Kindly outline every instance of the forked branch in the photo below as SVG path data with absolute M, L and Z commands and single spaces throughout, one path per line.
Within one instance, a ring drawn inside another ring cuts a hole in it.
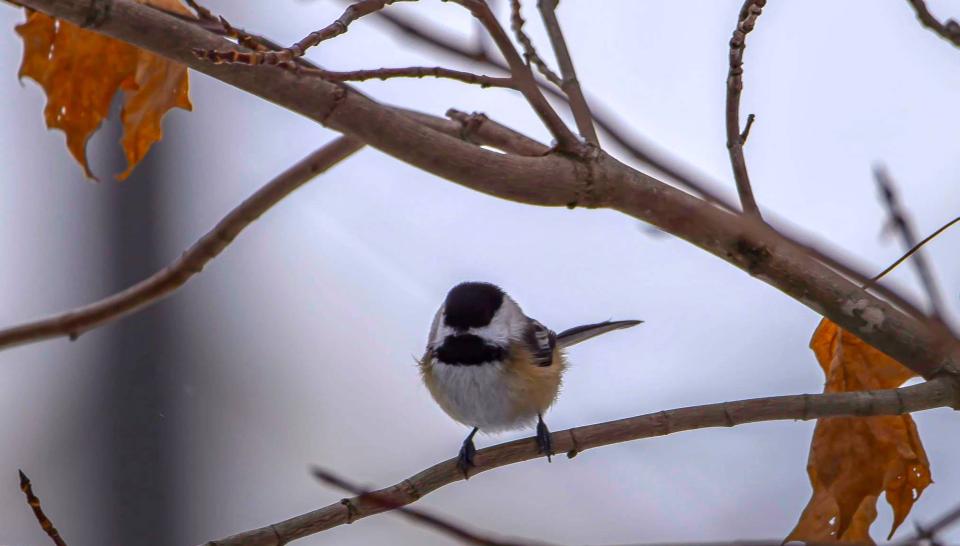
M 752 399 L 675 409 L 555 432 L 551 435 L 554 449 L 572 456 L 589 449 L 640 439 L 711 427 L 730 427 L 747 423 L 780 420 L 806 420 L 824 417 L 881 415 L 900 415 L 938 407 L 960 408 L 960 385 L 955 378 L 943 376 L 921 384 L 898 389 L 841 393 L 792 395 Z M 435 465 L 393 486 L 374 491 L 377 500 L 362 496 L 343 500 L 317 510 L 265 527 L 207 543 L 205 546 L 276 546 L 400 506 L 405 506 L 445 485 L 465 479 L 454 458 Z M 526 438 L 479 450 L 476 454 L 473 475 L 504 466 L 543 457 L 534 438 Z
M 661 150 L 657 150 L 653 144 L 631 134 L 615 120 L 615 115 L 602 108 L 597 108 L 597 102 L 593 99 L 594 108 L 592 112 L 596 125 L 618 146 L 635 159 L 658 170 L 696 194 L 728 210 L 734 210 L 734 204 L 720 194 L 715 188 L 718 184 L 702 181 L 703 177 L 693 173 L 691 168 Z M 485 48 L 468 46 L 454 41 L 424 25 L 386 12 L 377 12 L 375 19 L 387 23 L 404 37 L 435 49 L 440 52 L 491 68 L 509 70 L 508 66 L 498 59 L 491 57 Z M 554 99 L 570 104 L 569 98 L 561 91 L 542 81 L 538 81 L 541 90 Z
M 560 86 L 569 99 L 569 103 L 580 135 L 589 142 L 595 145 L 599 145 L 599 141 L 595 130 L 593 117 L 575 71 L 571 55 L 567 46 L 556 12 L 558 0 L 538 0 L 538 8 L 540 12 L 558 62 L 561 71 L 562 79 Z
M 529 65 L 525 63 L 485 0 L 449 0 L 469 10 L 485 29 L 504 58 L 517 87 L 535 112 L 556 140 L 558 150 L 582 157 L 587 153 L 586 148 L 568 128 L 544 96 Z

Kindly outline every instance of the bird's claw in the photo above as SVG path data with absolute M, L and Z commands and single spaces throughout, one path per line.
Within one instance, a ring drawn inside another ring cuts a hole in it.
M 474 457 L 476 450 L 473 441 L 473 436 L 477 431 L 476 427 L 464 441 L 458 455 L 457 466 L 464 476 L 465 479 L 469 479 L 469 470 L 476 466 L 474 462 Z
M 553 450 L 550 432 L 543 420 L 542 416 L 538 416 L 538 422 L 536 432 L 536 439 L 539 453 L 546 455 L 548 462 L 552 461 L 551 457 L 555 454 Z

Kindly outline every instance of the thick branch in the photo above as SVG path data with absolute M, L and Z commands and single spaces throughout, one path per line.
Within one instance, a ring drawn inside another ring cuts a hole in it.
M 711 427 L 729 427 L 747 423 L 780 420 L 806 420 L 824 417 L 898 415 L 939 407 L 960 408 L 960 384 L 953 378 L 943 377 L 917 385 L 898 389 L 844 393 L 810 394 L 761 398 L 675 409 L 555 432 L 551 435 L 555 451 L 574 454 L 593 448 L 646 438 Z M 464 479 L 453 458 L 433 466 L 393 486 L 373 492 L 380 500 L 356 497 L 265 527 L 207 543 L 206 546 L 278 546 L 287 542 L 388 510 L 390 506 L 401 506 L 411 503 L 445 485 Z M 533 438 L 526 438 L 479 450 L 474 458 L 476 465 L 472 475 L 504 466 L 542 457 Z
M 83 332 L 136 311 L 165 297 L 183 285 L 229 245 L 238 234 L 267 210 L 302 185 L 363 147 L 363 143 L 348 137 L 339 137 L 308 156 L 273 179 L 229 213 L 210 231 L 172 263 L 161 271 L 125 290 L 99 301 L 54 317 L 36 321 L 0 331 L 0 348 L 62 336 L 77 337 Z
M 740 115 L 740 103 L 743 86 L 743 57 L 746 45 L 746 36 L 752 31 L 767 0 L 745 0 L 739 14 L 737 25 L 730 40 L 729 65 L 726 99 L 726 124 L 727 146 L 741 205 L 745 213 L 760 217 L 760 212 L 752 191 L 744 155 L 743 146 L 749 133 L 750 123 L 741 132 Z
M 108 16 L 94 30 L 121 39 L 192 67 L 229 84 L 262 97 L 366 143 L 419 168 L 481 192 L 517 202 L 545 206 L 578 206 L 611 208 L 641 219 L 707 250 L 781 290 L 928 378 L 943 372 L 955 373 L 960 354 L 955 340 L 942 336 L 930 323 L 911 316 L 872 295 L 814 258 L 799 244 L 763 224 L 730 213 L 628 167 L 601 151 L 586 161 L 556 154 L 533 158 L 492 152 L 436 131 L 411 118 L 342 86 L 272 66 L 217 65 L 195 58 L 192 48 L 217 49 L 229 43 L 191 22 L 179 20 L 133 0 L 113 0 Z M 24 5 L 79 24 L 86 20 L 89 4 L 82 0 L 20 0 Z
M 562 81 L 560 86 L 569 99 L 569 103 L 580 135 L 595 146 L 600 144 L 595 130 L 593 116 L 580 86 L 566 42 L 556 12 L 557 5 L 559 0 L 538 0 L 538 8 L 540 12 L 561 71 Z
M 924 0 L 907 0 L 915 11 L 922 25 L 928 28 L 956 46 L 960 48 L 960 25 L 954 19 L 949 19 L 942 23 L 929 11 Z

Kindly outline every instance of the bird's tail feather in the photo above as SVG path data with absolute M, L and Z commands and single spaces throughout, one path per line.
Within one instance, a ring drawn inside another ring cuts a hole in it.
M 579 343 L 614 330 L 623 329 L 635 326 L 644 322 L 640 320 L 623 320 L 621 321 L 607 321 L 598 323 L 583 325 L 571 328 L 557 334 L 557 342 L 560 347 L 565 348 Z

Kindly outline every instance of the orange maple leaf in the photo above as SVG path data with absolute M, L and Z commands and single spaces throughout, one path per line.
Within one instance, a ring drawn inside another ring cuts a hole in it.
M 31 10 L 27 10 L 27 21 L 15 28 L 25 44 L 19 78 L 29 77 L 41 85 L 48 98 L 44 113 L 47 127 L 65 132 L 68 150 L 82 166 L 87 177 L 96 179 L 87 162 L 85 151 L 87 141 L 108 115 L 111 101 L 118 90 L 123 89 L 124 103 L 121 115 L 123 126 L 122 144 L 129 167 L 116 178 L 125 179 L 154 143 L 162 138 L 161 118 L 170 108 L 192 109 L 188 95 L 189 84 L 186 67 L 130 45 Z M 186 14 L 191 13 L 176 0 L 147 0 L 147 4 Z
M 897 416 L 819 418 L 814 432 L 807 469 L 814 493 L 795 527 L 786 540 L 873 543 L 869 529 L 877 514 L 876 503 L 882 491 L 893 510 L 894 518 L 889 538 L 904 520 L 924 489 L 932 482 L 928 460 L 913 420 L 909 415 Z M 825 318 L 815 331 L 810 345 L 827 378 L 824 393 L 896 388 L 915 373 Z

